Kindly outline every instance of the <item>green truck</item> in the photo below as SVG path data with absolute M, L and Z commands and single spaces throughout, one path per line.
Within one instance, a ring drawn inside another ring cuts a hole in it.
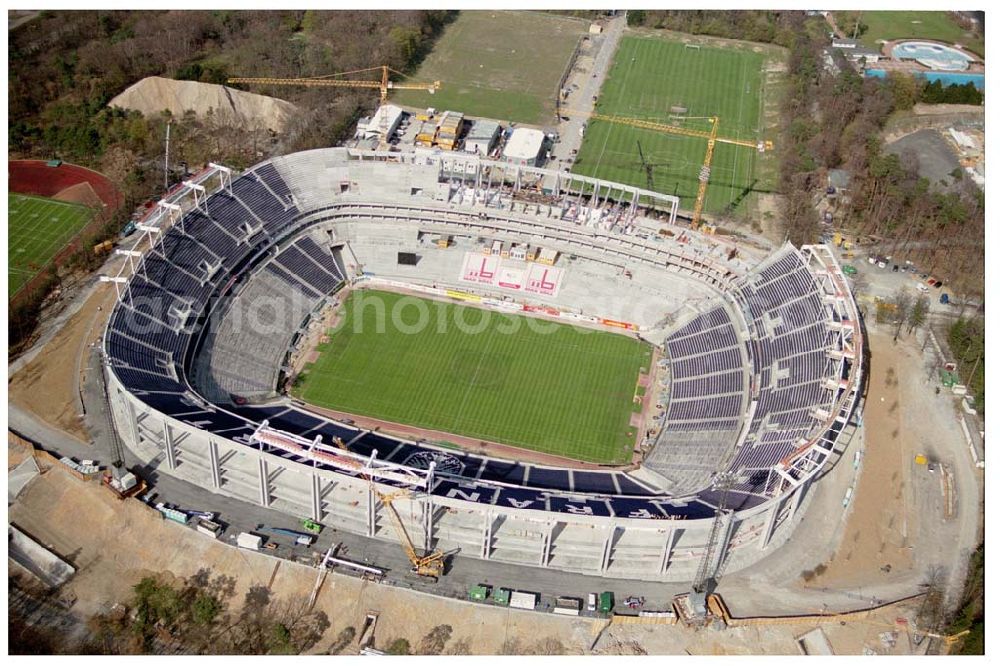
M 322 530 L 322 525 L 319 524 L 308 518 L 304 518 L 301 522 L 303 529 L 314 534 L 319 534 Z
M 484 601 L 490 596 L 491 587 L 486 585 L 475 585 L 469 588 L 469 599 L 476 601 Z
M 603 615 L 607 615 L 610 614 L 614 606 L 614 600 L 613 593 L 609 591 L 601 592 L 598 598 L 598 612 Z
M 508 606 L 510 602 L 511 590 L 504 588 L 499 588 L 493 595 L 493 604 L 500 606 Z

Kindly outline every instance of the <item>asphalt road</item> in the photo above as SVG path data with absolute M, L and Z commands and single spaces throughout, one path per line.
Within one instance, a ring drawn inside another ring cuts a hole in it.
M 594 40 L 597 51 L 592 69 L 588 72 L 573 72 L 567 82 L 568 87 L 575 84 L 579 87 L 572 91 L 562 105 L 576 112 L 566 116 L 568 120 L 559 122 L 558 127 L 561 142 L 554 144 L 552 149 L 553 163 L 548 164 L 548 168 L 559 169 L 570 168 L 571 162 L 570 157 L 582 146 L 583 136 L 580 131 L 587 121 L 587 115 L 593 111 L 595 103 L 594 99 L 598 94 L 609 70 L 622 35 L 626 27 L 626 19 L 623 13 L 614 17 L 608 21 L 602 34 Z

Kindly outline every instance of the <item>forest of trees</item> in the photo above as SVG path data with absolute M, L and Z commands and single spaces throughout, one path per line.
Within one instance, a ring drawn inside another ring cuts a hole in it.
M 404 73 L 414 70 L 455 12 L 442 10 L 414 11 L 46 11 L 9 33 L 8 126 L 8 159 L 62 159 L 104 172 L 123 192 L 125 204 L 115 219 L 94 238 L 83 239 L 84 249 L 118 232 L 138 204 L 159 194 L 163 187 L 163 145 L 166 123 L 171 122 L 172 167 L 184 162 L 194 167 L 212 160 L 243 168 L 273 155 L 336 144 L 349 135 L 358 117 L 375 108 L 379 98 L 367 90 L 282 87 L 274 90 L 254 90 L 291 100 L 300 110 L 283 136 L 225 126 L 209 118 L 153 116 L 107 108 L 109 100 L 147 75 L 219 83 L 231 75 L 293 77 L 320 75 L 386 64 Z M 93 269 L 94 253 L 82 251 L 33 294 L 20 295 L 9 320 L 9 353 L 17 353 L 34 331 L 43 299 L 73 268 Z M 173 182 L 184 175 L 178 170 L 170 175 Z
M 975 86 L 972 82 L 960 85 L 956 84 L 945 86 L 939 81 L 927 82 L 923 85 L 920 96 L 920 102 L 932 104 L 944 103 L 955 104 L 983 105 L 984 95 Z
M 400 71 L 409 72 L 420 62 L 454 11 L 224 11 L 114 11 L 46 12 L 11 33 L 9 51 L 9 152 L 23 156 L 55 156 L 97 167 L 108 149 L 120 145 L 142 157 L 148 154 L 147 135 L 151 133 L 139 119 L 107 110 L 106 103 L 136 81 L 153 75 L 218 83 L 233 75 L 288 77 L 314 76 L 387 64 Z M 285 151 L 333 144 L 344 134 L 344 121 L 373 106 L 371 91 L 282 88 L 273 92 L 299 105 L 303 111 L 290 136 L 279 147 Z M 158 147 L 161 136 L 152 132 Z

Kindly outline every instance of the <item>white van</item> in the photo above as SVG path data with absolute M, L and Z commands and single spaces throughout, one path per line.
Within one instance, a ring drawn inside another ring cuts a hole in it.
M 594 593 L 589 593 L 587 599 L 587 612 L 596 612 L 596 607 L 597 595 Z

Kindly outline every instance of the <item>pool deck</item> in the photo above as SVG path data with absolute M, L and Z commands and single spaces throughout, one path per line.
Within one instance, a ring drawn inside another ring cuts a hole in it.
M 881 45 L 882 56 L 887 59 L 878 61 L 877 68 L 887 71 L 950 73 L 981 74 L 985 72 L 985 65 L 982 59 L 963 47 L 953 44 L 927 39 L 917 39 L 909 38 L 905 39 L 887 41 Z M 919 42 L 930 44 L 935 44 L 959 51 L 965 56 L 970 59 L 967 68 L 962 70 L 936 70 L 925 66 L 913 60 L 896 60 L 893 54 L 893 50 L 902 43 Z

